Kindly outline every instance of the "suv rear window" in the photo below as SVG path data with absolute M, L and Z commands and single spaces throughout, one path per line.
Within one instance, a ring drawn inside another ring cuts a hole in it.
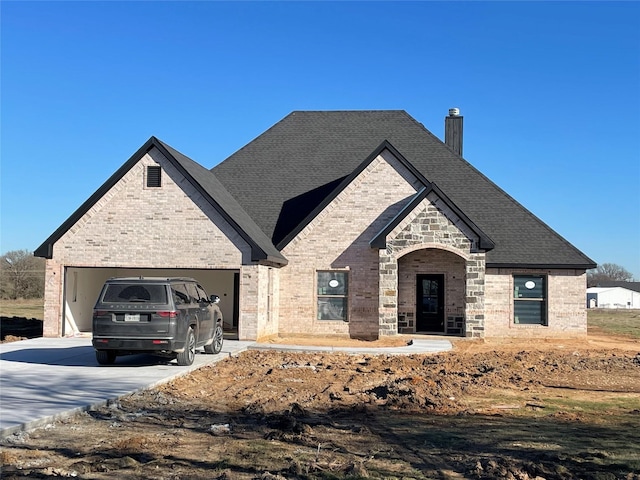
M 143 302 L 163 304 L 167 304 L 167 295 L 165 285 L 143 284 L 137 284 L 108 284 L 102 302 L 127 302 L 136 303 Z

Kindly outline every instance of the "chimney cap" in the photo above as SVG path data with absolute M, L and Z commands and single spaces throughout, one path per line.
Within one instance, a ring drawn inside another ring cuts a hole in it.
M 449 116 L 456 117 L 454 116 L 459 116 L 460 112 L 459 108 L 450 108 L 449 111 Z

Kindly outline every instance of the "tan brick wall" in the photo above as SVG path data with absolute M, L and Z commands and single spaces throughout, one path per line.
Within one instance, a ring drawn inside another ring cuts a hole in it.
M 43 337 L 61 337 L 63 332 L 62 325 L 63 286 L 64 278 L 64 267 L 53 259 L 46 259 L 44 303 Z
M 54 245 L 53 258 L 61 264 L 80 266 L 191 268 L 238 268 L 244 255 L 250 255 L 250 248 L 226 223 L 214 208 L 210 206 L 178 171 L 157 150 L 152 150 L 135 165 L 73 226 Z M 145 181 L 146 167 L 150 165 L 160 165 L 162 169 L 162 188 L 147 188 Z
M 512 270 L 492 269 L 485 274 L 484 254 L 470 252 L 477 240 L 446 206 L 432 196 L 406 218 L 389 236 L 389 253 L 369 247 L 369 242 L 399 211 L 416 190 L 415 178 L 387 151 L 377 158 L 282 251 L 290 264 L 280 270 L 251 264 L 249 246 L 158 151 L 151 150 L 53 246 L 53 259 L 47 260 L 44 336 L 59 336 L 62 332 L 63 278 L 65 266 L 92 267 L 240 269 L 240 339 L 256 339 L 280 333 L 344 334 L 369 338 L 377 336 L 383 322 L 378 313 L 387 316 L 395 329 L 398 313 L 415 307 L 415 274 L 420 273 L 445 273 L 448 288 L 446 294 L 447 312 L 458 314 L 462 299 L 468 336 L 547 336 L 586 335 L 585 276 L 584 271 L 521 271 L 514 272 L 548 274 L 549 327 L 513 325 Z M 349 271 L 349 322 L 317 320 L 316 271 L 333 269 Z M 163 175 L 161 188 L 145 188 L 145 174 L 147 165 L 161 165 Z M 390 259 L 395 268 L 388 286 L 380 285 L 379 266 Z
M 241 304 L 241 316 L 238 334 L 240 340 L 258 340 L 278 334 L 279 296 L 279 269 L 261 265 L 246 265 L 241 268 L 240 290 Z
M 587 332 L 587 321 L 585 301 L 586 295 L 586 273 L 582 270 L 553 270 L 537 269 L 533 270 L 513 269 L 487 269 L 486 276 L 485 321 L 485 337 L 532 337 L 536 338 L 553 337 L 584 336 Z M 547 276 L 547 287 L 548 295 L 547 304 L 548 326 L 534 325 L 518 325 L 514 323 L 513 300 L 513 274 L 521 275 L 532 274 Z
M 386 152 L 371 162 L 367 168 L 288 245 L 282 250 L 289 263 L 280 273 L 280 313 L 279 332 L 284 333 L 347 334 L 355 337 L 368 337 L 377 336 L 378 324 L 378 250 L 370 247 L 369 242 L 398 212 L 404 204 L 400 202 L 415 194 L 414 179 L 393 156 Z M 317 270 L 346 269 L 349 273 L 349 323 L 338 321 L 317 320 L 316 275 Z

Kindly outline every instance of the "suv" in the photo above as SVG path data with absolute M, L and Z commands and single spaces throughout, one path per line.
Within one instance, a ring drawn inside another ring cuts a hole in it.
M 104 284 L 93 311 L 93 345 L 98 363 L 102 365 L 113 364 L 117 356 L 141 353 L 148 353 L 176 358 L 179 365 L 187 366 L 193 363 L 196 349 L 203 346 L 205 353 L 214 354 L 221 352 L 223 341 L 223 318 L 218 305 L 219 297 L 215 295 L 208 297 L 204 289 L 192 278 L 135 277 L 131 278 L 111 278 Z

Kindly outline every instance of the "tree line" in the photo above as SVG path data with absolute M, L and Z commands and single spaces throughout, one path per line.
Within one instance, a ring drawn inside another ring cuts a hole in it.
M 619 281 L 625 281 L 630 282 L 634 280 L 633 275 L 628 271 L 619 265 L 611 263 L 603 263 L 596 268 L 587 271 L 587 287 L 594 287 L 606 282 Z
M 4 299 L 35 298 L 42 298 L 44 294 L 45 268 L 45 259 L 34 256 L 30 250 L 14 250 L 6 253 L 0 257 L 0 298 Z M 611 263 L 603 263 L 596 268 L 587 271 L 587 287 L 597 286 L 605 282 L 616 281 L 633 281 L 633 275 L 621 266 Z
M 0 298 L 5 299 L 15 299 L 42 298 L 44 295 L 45 271 L 45 259 L 39 257 L 35 257 L 31 251 L 27 250 L 14 250 L 6 253 L 0 257 Z

